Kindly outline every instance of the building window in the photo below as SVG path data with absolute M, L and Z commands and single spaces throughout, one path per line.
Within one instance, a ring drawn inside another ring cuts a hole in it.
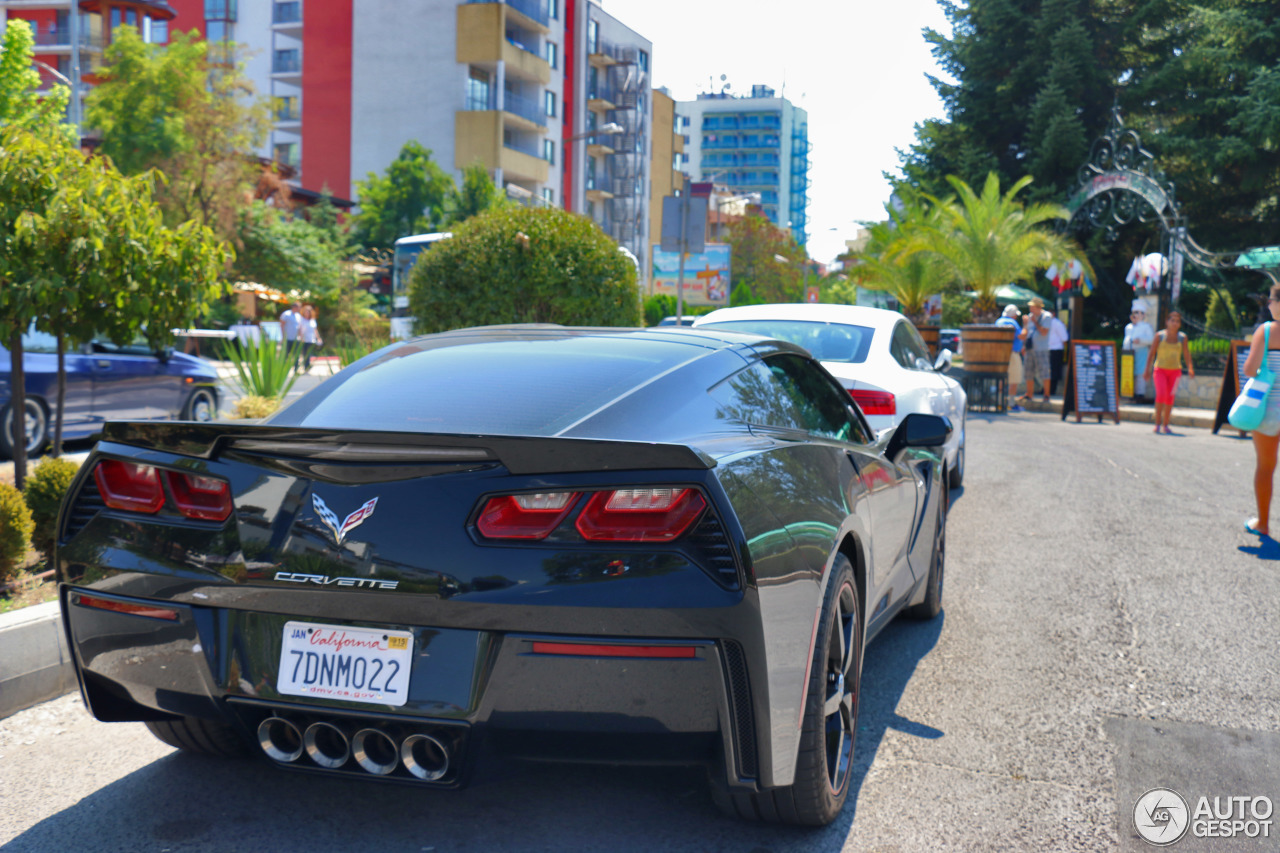
M 466 110 L 491 110 L 491 99 L 490 74 L 487 70 L 472 68 L 469 73 L 467 84 L 466 105 Z
M 554 92 L 550 91 L 546 91 L 544 94 L 544 105 L 546 117 L 556 117 L 556 96 Z
M 292 49 L 274 50 L 272 73 L 297 73 L 300 69 L 300 49 Z
M 552 69 L 558 68 L 558 51 L 556 43 L 548 41 L 545 45 L 545 58 Z
M 638 53 L 639 68 L 643 71 L 648 73 L 649 67 L 649 57 L 647 52 L 641 49 Z
M 273 158 L 276 162 L 296 168 L 300 165 L 299 148 L 299 144 L 295 142 L 288 143 L 278 143 L 273 146 Z
M 549 164 L 554 165 L 555 163 L 555 141 L 551 139 L 543 139 L 543 157 Z
M 595 20 L 590 20 L 588 24 L 587 35 L 587 50 L 588 54 L 594 54 L 598 53 L 598 22 Z
M 297 121 L 300 119 L 299 96 L 294 95 L 290 96 L 279 96 L 275 98 L 275 117 L 277 121 Z
M 543 198 L 547 205 L 554 206 L 555 202 L 554 197 L 554 189 L 545 186 L 542 191 Z
M 558 9 L 559 5 L 558 0 L 547 0 L 546 5 L 547 15 L 550 20 L 558 19 Z

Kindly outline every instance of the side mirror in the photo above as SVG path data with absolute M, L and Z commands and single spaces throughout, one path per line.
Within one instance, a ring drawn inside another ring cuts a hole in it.
M 156 351 L 156 358 L 162 363 L 167 363 L 172 357 L 175 351 L 172 346 L 168 346 Z
M 953 354 L 949 348 L 943 348 L 939 353 L 934 363 L 933 368 L 935 371 L 940 372 L 948 369 L 952 366 Z
M 913 413 L 907 415 L 898 425 L 890 438 L 885 450 L 886 457 L 893 461 L 903 449 L 914 447 L 929 448 L 943 445 L 952 431 L 952 425 L 947 417 L 918 413 Z

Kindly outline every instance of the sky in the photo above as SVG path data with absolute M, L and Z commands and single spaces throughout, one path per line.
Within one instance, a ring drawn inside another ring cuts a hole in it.
M 901 161 L 894 150 L 912 145 L 915 123 L 943 116 L 943 106 L 925 74 L 940 74 L 921 31 L 928 26 L 949 35 L 951 28 L 935 0 L 652 0 L 601 0 L 602 8 L 653 44 L 651 86 L 666 87 L 677 100 L 691 100 L 725 77 L 732 93 L 749 94 L 752 84 L 765 84 L 809 113 L 810 160 L 809 253 L 816 261 L 829 262 L 844 250 L 844 240 L 853 239 L 859 220 L 882 220 L 890 189 L 881 173 L 897 172 Z

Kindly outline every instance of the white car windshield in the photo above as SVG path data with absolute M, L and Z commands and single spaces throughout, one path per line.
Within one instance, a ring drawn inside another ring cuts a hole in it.
M 751 333 L 786 341 L 804 347 L 819 361 L 850 363 L 863 363 L 866 359 L 875 330 L 869 327 L 848 324 L 793 320 L 760 319 L 738 320 L 699 324 L 705 327 Z

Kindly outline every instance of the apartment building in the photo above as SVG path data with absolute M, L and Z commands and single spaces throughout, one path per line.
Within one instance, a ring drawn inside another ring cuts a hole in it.
M 651 188 L 649 210 L 649 232 L 654 242 L 660 240 L 663 198 L 674 195 L 685 188 L 683 153 L 685 149 L 683 137 L 678 128 L 678 118 L 675 112 L 676 103 L 664 87 L 652 91 L 652 112 L 653 118 L 651 172 Z
M 647 278 L 652 127 L 649 79 L 653 44 L 588 0 L 153 0 L 0 0 L 0 20 L 18 16 L 36 22 L 39 59 L 71 78 L 73 46 L 83 55 L 80 66 L 86 87 L 114 26 L 134 23 L 148 40 L 163 45 L 175 32 L 198 30 L 207 40 L 242 44 L 245 75 L 273 102 L 273 127 L 260 155 L 292 166 L 296 187 L 308 195 L 326 190 L 338 198 L 356 198 L 356 182 L 385 170 L 408 140 L 418 140 L 457 181 L 466 167 L 479 162 L 508 193 L 527 202 L 558 206 L 589 215 L 641 261 L 642 278 Z M 69 37 L 72 4 L 80 9 L 76 44 Z
M 780 97 L 769 86 L 754 85 L 749 96 L 734 96 L 723 92 L 699 94 L 696 100 L 676 103 L 680 132 L 687 136 L 686 167 L 692 179 L 720 184 L 739 194 L 758 194 L 761 211 L 776 225 L 789 229 L 801 247 L 807 244 L 809 165 L 808 117 L 805 110 Z

